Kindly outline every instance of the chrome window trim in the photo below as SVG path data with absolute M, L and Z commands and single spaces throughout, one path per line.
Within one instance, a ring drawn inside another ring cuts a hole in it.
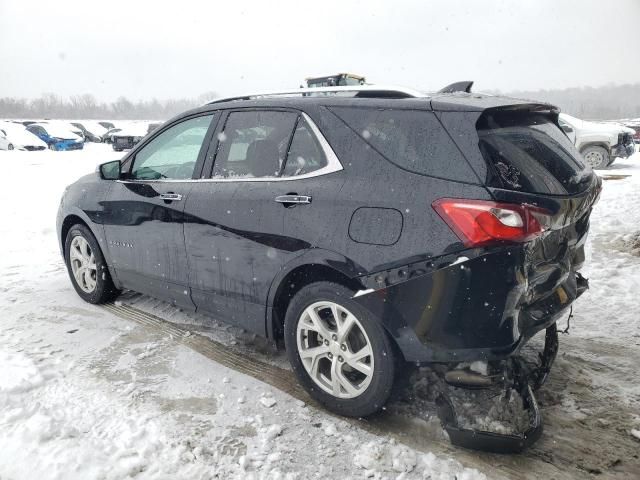
M 343 167 L 337 156 L 322 133 L 317 126 L 306 113 L 301 112 L 302 117 L 309 125 L 312 131 L 319 143 L 327 160 L 327 165 L 317 170 L 301 175 L 285 177 L 260 177 L 216 178 L 184 179 L 163 179 L 141 180 L 134 179 L 128 180 L 115 180 L 121 183 L 190 183 L 194 182 L 213 183 L 238 182 L 273 182 L 292 181 L 317 177 L 337 172 L 343 170 Z

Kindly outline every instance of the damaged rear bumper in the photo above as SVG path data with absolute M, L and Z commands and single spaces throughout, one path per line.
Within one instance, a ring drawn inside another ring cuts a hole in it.
M 422 363 L 504 359 L 515 354 L 524 343 L 536 333 L 555 323 L 567 310 L 575 299 L 587 289 L 587 282 L 581 275 L 570 268 L 555 265 L 546 269 L 540 268 L 533 272 L 527 260 L 527 249 L 522 246 L 511 246 L 490 250 L 466 251 L 463 255 L 448 255 L 433 261 L 421 262 L 361 278 L 367 289 L 355 294 L 354 299 L 378 317 L 395 340 L 407 361 Z
M 499 377 L 504 389 L 515 391 L 522 400 L 522 406 L 527 413 L 528 419 L 526 428 L 522 431 L 511 433 L 500 433 L 463 427 L 459 424 L 457 412 L 446 385 L 442 387 L 436 401 L 438 415 L 443 427 L 447 432 L 452 444 L 466 448 L 497 453 L 519 453 L 535 443 L 541 436 L 543 429 L 542 416 L 533 392 L 544 384 L 555 360 L 558 349 L 558 335 L 556 323 L 546 329 L 544 350 L 539 355 L 539 362 L 533 368 L 518 356 L 510 358 L 506 362 L 504 374 Z M 478 381 L 466 386 L 453 383 L 448 379 L 447 384 L 463 388 L 478 389 Z M 454 380 L 459 380 L 458 375 L 453 375 Z M 488 385 L 480 388 L 487 388 L 492 385 Z
M 461 427 L 458 422 L 456 409 L 446 390 L 442 391 L 436 399 L 437 411 L 443 427 L 446 431 L 452 444 L 465 448 L 496 453 L 519 453 L 535 443 L 542 434 L 543 428 L 542 417 L 532 388 L 525 373 L 525 367 L 518 358 L 513 358 L 511 368 L 514 375 L 514 382 L 512 387 L 522 399 L 523 405 L 528 414 L 528 426 L 523 432 L 507 434 Z

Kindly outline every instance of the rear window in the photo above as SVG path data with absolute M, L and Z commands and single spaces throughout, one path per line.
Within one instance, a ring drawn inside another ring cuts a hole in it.
M 459 181 L 478 183 L 477 178 L 460 152 L 440 123 L 433 112 L 417 110 L 358 108 L 335 107 L 330 109 L 350 126 L 354 131 L 387 160 L 406 170 L 425 175 Z
M 488 166 L 487 186 L 538 194 L 563 195 L 579 193 L 585 190 L 590 184 L 593 174 L 590 168 L 584 165 L 575 147 L 549 115 L 527 112 L 497 112 L 484 114 L 478 121 L 477 126 L 480 150 Z

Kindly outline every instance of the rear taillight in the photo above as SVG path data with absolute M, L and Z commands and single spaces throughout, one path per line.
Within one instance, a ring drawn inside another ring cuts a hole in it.
M 503 242 L 520 243 L 530 241 L 543 233 L 550 221 L 551 213 L 544 209 L 524 204 L 501 203 L 490 201 L 442 198 L 433 202 L 432 206 L 440 216 L 456 234 L 466 247 L 478 247 Z

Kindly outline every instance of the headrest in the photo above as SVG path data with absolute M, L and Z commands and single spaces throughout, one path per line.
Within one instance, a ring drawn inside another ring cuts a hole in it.
M 253 141 L 249 146 L 247 150 L 246 160 L 250 171 L 254 177 L 259 177 L 272 176 L 276 175 L 280 168 L 280 156 L 278 147 L 275 141 L 267 139 Z

